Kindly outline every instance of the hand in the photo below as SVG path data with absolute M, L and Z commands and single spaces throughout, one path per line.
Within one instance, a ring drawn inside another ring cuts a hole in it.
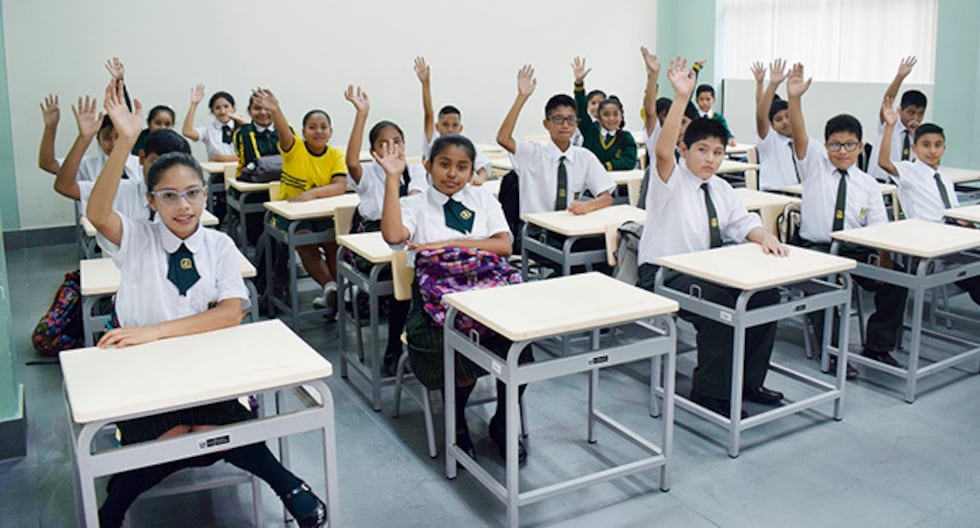
M 785 60 L 777 57 L 770 65 L 770 82 L 776 85 L 780 84 L 787 78 L 787 74 L 785 70 L 786 66 Z
M 315 196 L 312 189 L 311 189 L 293 197 L 287 200 L 289 202 L 294 202 L 292 203 L 310 201 L 316 198 Z
M 575 57 L 571 65 L 573 70 L 574 77 L 577 84 L 583 83 L 586 76 L 591 72 L 591 68 L 586 68 L 586 60 L 582 57 Z
M 191 93 L 191 104 L 197 105 L 203 100 L 205 92 L 205 84 L 198 84 L 192 88 Z
M 732 147 L 733 147 L 737 146 L 737 142 L 734 138 L 730 138 L 728 141 L 728 145 Z
M 71 108 L 76 120 L 80 136 L 90 138 L 95 136 L 100 128 L 103 118 L 103 113 L 96 113 L 97 103 L 96 99 L 86 95 L 83 100 L 82 96 L 78 98 L 77 107 L 73 104 Z
M 278 100 L 270 89 L 258 87 L 252 91 L 254 97 L 253 102 L 259 108 L 263 108 L 271 112 L 277 111 L 280 109 Z
M 476 186 L 480 186 L 487 181 L 488 177 L 488 170 L 482 170 L 480 171 L 474 171 L 472 176 L 469 182 L 470 185 Z
M 407 166 L 404 155 L 404 149 L 402 145 L 394 146 L 386 142 L 381 145 L 381 151 L 371 150 L 371 155 L 375 160 L 385 171 L 388 178 L 394 178 L 400 182 L 400 179 Z
M 916 56 L 908 56 L 901 60 L 897 72 L 897 76 L 904 78 L 908 76 L 911 72 L 917 62 Z
M 526 64 L 519 70 L 517 78 L 518 83 L 518 93 L 520 96 L 529 97 L 533 92 L 536 86 L 536 80 L 534 77 L 534 69 L 531 65 Z
M 59 99 L 57 95 L 53 94 L 49 94 L 40 105 L 42 112 L 42 117 L 45 127 L 48 127 L 57 125 L 60 119 L 60 114 Z
M 568 206 L 567 211 L 575 215 L 583 215 L 588 213 L 593 210 L 591 202 L 587 201 L 575 201 Z
M 370 107 L 367 93 L 359 87 L 356 88 L 350 84 L 344 94 L 345 99 L 352 103 L 358 113 L 367 113 Z
M 756 82 L 760 84 L 764 81 L 765 75 L 765 68 L 762 62 L 757 61 L 752 64 L 751 71 Z
M 420 57 L 416 57 L 414 65 L 414 70 L 419 80 L 422 84 L 426 84 L 430 82 L 430 68 L 425 61 L 424 57 L 418 56 Z
M 670 61 L 668 72 L 668 78 L 677 95 L 685 99 L 693 92 L 696 80 L 695 75 L 693 70 L 687 68 L 687 60 L 679 57 Z
M 760 243 L 763 253 L 766 254 L 781 257 L 789 256 L 789 247 L 782 244 L 780 242 L 775 236 L 768 232 L 767 234 Z
M 439 249 L 448 245 L 450 243 L 446 241 L 440 242 L 436 242 L 424 244 L 417 244 L 411 241 L 407 241 L 406 244 L 407 249 L 415 251 L 421 251 Z
M 894 97 L 884 97 L 881 109 L 881 114 L 884 119 L 886 126 L 891 127 L 895 126 L 899 118 L 899 115 L 897 111 L 894 107 Z
M 105 67 L 113 80 L 120 81 L 124 80 L 125 71 L 125 67 L 118 57 L 113 57 L 106 61 Z
M 646 47 L 641 47 L 641 51 L 645 64 L 648 77 L 657 78 L 661 69 L 661 65 L 656 55 L 651 53 Z
M 109 348 L 111 347 L 120 348 L 142 344 L 158 340 L 162 337 L 154 327 L 149 326 L 143 327 L 130 327 L 118 328 L 111 330 L 102 336 L 97 345 L 100 348 Z
M 244 117 L 237 114 L 232 114 L 230 117 L 231 121 L 232 120 L 239 126 L 247 124 L 250 120 L 249 118 Z
M 812 81 L 812 78 L 804 80 L 804 69 L 802 64 L 797 63 L 792 68 L 787 79 L 787 93 L 789 97 L 801 97 L 808 89 Z
M 115 130 L 121 138 L 136 139 L 142 130 L 143 126 L 143 120 L 142 105 L 138 99 L 133 99 L 133 110 L 131 111 L 125 102 L 123 82 L 114 80 L 109 82 L 106 88 L 104 105 L 106 112 L 112 121 Z

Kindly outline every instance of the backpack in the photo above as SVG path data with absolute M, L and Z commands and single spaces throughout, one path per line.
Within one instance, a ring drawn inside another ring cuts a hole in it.
M 40 355 L 55 356 L 61 351 L 80 347 L 84 344 L 79 270 L 74 270 L 65 275 L 64 281 L 57 291 L 53 301 L 47 312 L 39 321 L 31 335 L 31 340 L 34 347 Z
M 615 251 L 616 265 L 613 271 L 613 277 L 628 284 L 635 285 L 638 277 L 638 248 L 644 227 L 641 223 L 629 221 L 622 224 L 618 229 L 619 239 Z
M 279 180 L 282 173 L 282 155 L 270 155 L 261 157 L 242 168 L 241 173 L 237 179 L 245 182 L 260 183 L 267 183 L 273 181 Z

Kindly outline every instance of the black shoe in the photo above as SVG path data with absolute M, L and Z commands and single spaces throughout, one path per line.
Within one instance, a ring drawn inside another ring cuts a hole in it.
M 504 420 L 497 420 L 495 415 L 491 420 L 488 429 L 489 437 L 498 448 L 498 451 L 501 457 L 506 460 L 506 437 Z M 523 443 L 518 438 L 518 462 L 520 466 L 526 463 L 528 456 L 527 450 Z
M 727 399 L 720 399 L 707 396 L 693 390 L 692 389 L 689 400 L 715 413 L 730 419 L 731 402 Z M 743 420 L 750 415 L 743 409 L 740 415 Z
M 322 500 L 314 494 L 309 486 L 304 482 L 281 498 L 295 518 L 298 527 L 303 528 L 320 528 L 326 525 L 327 521 L 326 507 Z M 302 493 L 309 493 L 316 502 L 316 507 L 310 512 L 304 515 L 298 515 L 289 507 L 289 503 L 292 498 Z
M 394 377 L 397 373 L 397 365 L 401 351 L 400 348 L 394 353 L 386 353 L 383 359 L 382 369 L 381 369 L 383 377 Z
M 852 366 L 848 363 L 846 366 L 846 379 L 854 379 L 858 377 L 859 373 L 856 368 Z M 836 374 L 837 366 L 837 357 L 831 356 L 829 362 L 829 369 L 824 373 L 832 374 Z
M 784 397 L 783 393 L 765 388 L 763 385 L 753 390 L 747 390 L 743 391 L 743 398 L 746 400 L 766 405 L 777 405 Z
M 466 455 L 475 460 L 476 456 L 474 445 L 469 434 L 468 428 L 465 424 L 461 427 L 457 427 L 456 432 L 456 446 L 462 450 Z
M 888 365 L 901 368 L 900 364 L 898 362 L 889 352 L 878 352 L 867 349 L 863 349 L 862 356 Z

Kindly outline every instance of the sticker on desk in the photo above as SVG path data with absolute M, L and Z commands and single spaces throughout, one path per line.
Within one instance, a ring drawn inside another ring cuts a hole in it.
M 732 312 L 726 311 L 721 311 L 720 313 L 720 317 L 723 321 L 730 322 L 734 319 L 733 318 Z
M 230 443 L 230 435 L 223 435 L 217 437 L 209 438 L 203 442 L 199 443 L 199 449 L 205 449 L 212 448 L 224 445 Z
M 493 361 L 491 365 L 491 366 L 493 373 L 497 374 L 501 374 L 502 372 L 502 366 L 499 362 Z

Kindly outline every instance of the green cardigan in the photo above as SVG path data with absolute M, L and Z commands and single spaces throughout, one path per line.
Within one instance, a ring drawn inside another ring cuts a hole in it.
M 588 103 L 586 97 L 584 85 L 575 85 L 574 92 L 579 120 L 578 127 L 583 136 L 583 147 L 593 152 L 608 171 L 621 170 L 631 170 L 636 168 L 637 160 L 637 151 L 635 139 L 629 131 L 623 130 L 618 131 L 608 144 L 602 137 L 601 126 L 592 120 L 588 112 Z

